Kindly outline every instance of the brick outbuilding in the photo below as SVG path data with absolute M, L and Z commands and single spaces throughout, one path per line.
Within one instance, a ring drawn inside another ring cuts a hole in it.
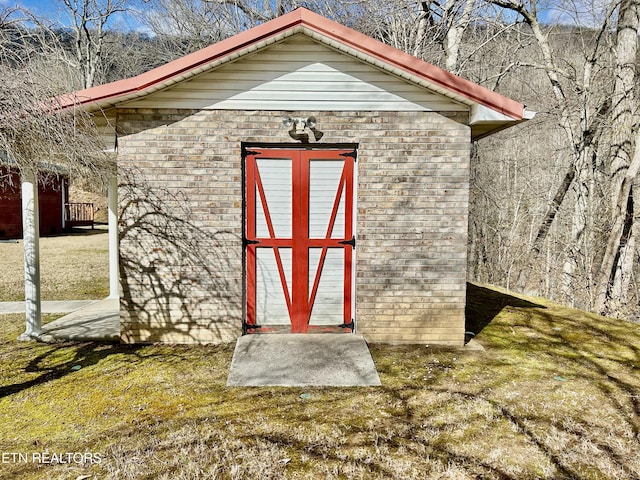
M 110 147 L 117 151 L 118 172 L 121 310 L 121 339 L 126 342 L 225 342 L 245 333 L 356 331 L 371 342 L 464 344 L 470 142 L 532 117 L 524 106 L 302 8 L 137 77 L 74 93 L 67 98 L 67 105 L 91 109 Z

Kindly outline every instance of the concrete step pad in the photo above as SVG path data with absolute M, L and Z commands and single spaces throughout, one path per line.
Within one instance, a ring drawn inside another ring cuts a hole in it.
M 381 385 L 377 371 L 366 343 L 360 335 L 346 334 L 253 334 L 240 337 L 237 341 L 227 382 L 227 386 L 377 386 Z

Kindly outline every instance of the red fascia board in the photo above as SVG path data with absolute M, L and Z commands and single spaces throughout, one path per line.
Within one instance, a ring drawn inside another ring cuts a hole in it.
M 377 59 L 457 94 L 518 120 L 522 120 L 524 113 L 524 105 L 509 98 L 499 94 L 401 51 L 354 30 L 332 21 L 309 11 L 305 11 L 303 15 L 310 20 L 305 26 L 337 41 Z
M 115 99 L 134 93 L 142 93 L 146 89 L 189 71 L 194 70 L 201 66 L 231 54 L 236 51 L 295 27 L 301 23 L 299 9 L 286 15 L 270 21 L 231 37 L 141 74 L 137 76 L 94 87 L 58 97 L 59 108 L 65 108 L 96 103 L 102 100 Z
M 135 93 L 142 93 L 147 89 L 172 78 L 229 55 L 237 51 L 266 39 L 276 36 L 282 32 L 301 26 L 393 66 L 457 94 L 518 120 L 523 118 L 524 106 L 519 103 L 382 43 L 374 39 L 303 8 L 294 11 L 193 53 L 175 60 L 137 76 L 58 97 L 58 108 L 68 108 L 73 106 L 86 105 L 110 99 L 114 100 Z

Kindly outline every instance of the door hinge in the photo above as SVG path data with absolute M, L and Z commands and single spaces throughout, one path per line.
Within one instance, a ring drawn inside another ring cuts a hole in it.
M 243 238 L 242 244 L 243 242 L 243 247 L 247 247 L 249 245 L 259 244 L 261 242 L 257 240 L 250 240 L 246 238 Z
M 337 243 L 345 245 L 350 245 L 354 248 L 355 248 L 356 242 L 355 237 L 353 237 L 349 240 L 340 241 Z
M 351 152 L 340 153 L 339 155 L 345 157 L 350 157 L 354 159 L 354 161 L 357 161 L 357 151 L 355 150 Z
M 243 153 L 243 157 L 250 156 L 248 155 L 255 156 L 256 156 L 260 154 L 262 152 L 246 150 Z
M 353 318 L 350 323 L 344 323 L 340 325 L 338 325 L 338 328 L 349 328 L 353 333 L 355 326 L 355 324 Z
M 245 322 L 243 322 L 243 335 L 247 334 L 248 330 L 253 330 L 262 328 L 262 326 L 255 324 L 249 324 Z

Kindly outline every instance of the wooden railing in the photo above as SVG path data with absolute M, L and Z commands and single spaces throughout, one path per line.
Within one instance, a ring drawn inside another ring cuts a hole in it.
M 65 203 L 65 228 L 71 228 L 77 226 L 89 226 L 94 227 L 94 207 L 93 203 Z

